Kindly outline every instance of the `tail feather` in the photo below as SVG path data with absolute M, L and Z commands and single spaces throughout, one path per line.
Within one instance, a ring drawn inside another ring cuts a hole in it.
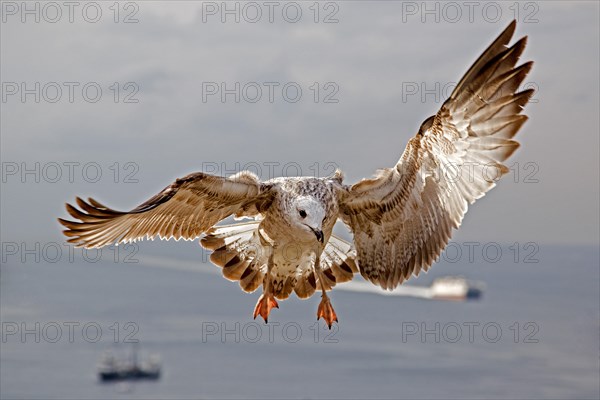
M 297 279 L 294 275 L 290 275 L 281 280 L 277 280 L 277 276 L 271 281 L 272 289 L 274 295 L 277 299 L 282 300 L 287 299 L 293 291 L 297 283 Z
M 358 268 L 354 261 L 354 250 L 352 244 L 351 244 L 336 236 L 332 236 L 329 241 L 321 257 L 321 261 L 322 269 L 324 263 L 331 270 L 332 274 L 335 278 L 336 283 L 342 283 L 352 280 L 354 274 L 358 272 Z
M 240 278 L 240 285 L 242 289 L 246 292 L 253 292 L 261 286 L 263 282 L 265 273 L 261 267 L 259 267 L 257 263 L 253 262 L 248 265 L 244 271 Z
M 310 297 L 314 294 L 317 289 L 323 288 L 327 291 L 331 290 L 336 284 L 349 281 L 358 270 L 354 260 L 355 256 L 355 251 L 353 245 L 332 234 L 320 258 L 320 265 L 322 281 L 313 272 L 314 259 L 312 259 L 304 266 L 300 270 L 294 290 L 297 296 L 302 299 Z
M 311 297 L 315 292 L 317 287 L 316 278 L 314 272 L 311 267 L 303 270 L 299 275 L 295 286 L 294 291 L 300 299 L 305 299 Z
M 213 251 L 210 257 L 211 262 L 222 268 L 222 273 L 225 278 L 232 281 L 238 281 L 242 289 L 247 292 L 252 292 L 259 288 L 263 283 L 267 269 L 268 255 L 260 241 L 258 230 L 260 221 L 215 227 L 210 229 L 200 242 L 203 247 Z M 297 270 L 297 274 L 284 277 L 280 280 L 274 279 L 271 283 L 271 289 L 275 297 L 280 300 L 288 298 L 294 291 L 300 299 L 311 297 L 317 289 L 331 290 L 336 284 L 351 280 L 358 269 L 354 260 L 355 252 L 352 244 L 332 235 L 321 256 L 320 274 L 314 274 L 314 257 L 306 260 Z M 318 276 L 322 276 L 322 282 Z
M 262 284 L 266 270 L 267 257 L 259 241 L 258 232 L 259 221 L 214 227 L 207 232 L 206 236 L 201 239 L 200 244 L 205 248 L 213 251 L 210 257 L 211 262 L 220 267 L 225 278 L 232 281 L 238 281 L 242 289 L 247 292 L 253 292 Z
M 223 266 L 222 274 L 225 278 L 233 281 L 237 281 L 241 280 L 243 275 L 250 265 L 250 261 L 240 259 L 236 254 L 230 261 Z

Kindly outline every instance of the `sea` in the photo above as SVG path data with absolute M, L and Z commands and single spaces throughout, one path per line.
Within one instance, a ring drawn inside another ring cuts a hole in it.
M 598 246 L 555 246 L 526 243 L 480 246 L 462 244 L 447 253 L 430 271 L 408 281 L 405 285 L 428 286 L 439 277 L 459 276 L 481 285 L 483 291 L 480 299 L 468 301 L 433 300 L 346 291 L 342 283 L 329 294 L 340 321 L 330 330 L 315 317 L 320 295 L 303 301 L 291 296 L 272 311 L 268 324 L 251 316 L 259 293 L 243 293 L 237 284 L 226 280 L 195 243 L 150 243 L 86 252 L 54 244 L 23 250 L 20 246 L 3 249 L 0 277 L 0 319 L 3 327 L 0 354 L 0 398 L 5 399 L 441 399 L 600 399 L 600 286 Z M 141 360 L 156 354 L 161 359 L 161 378 L 153 381 L 100 382 L 96 365 L 106 353 L 128 358 L 135 347 Z

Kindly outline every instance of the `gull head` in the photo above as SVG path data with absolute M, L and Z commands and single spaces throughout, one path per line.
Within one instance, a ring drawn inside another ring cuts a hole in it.
M 323 222 L 326 216 L 326 212 L 324 207 L 318 199 L 310 196 L 299 196 L 293 200 L 293 206 L 291 209 L 291 219 L 294 226 L 298 228 L 299 232 L 303 232 L 301 239 L 309 239 L 316 240 L 323 245 L 324 240 L 323 227 Z

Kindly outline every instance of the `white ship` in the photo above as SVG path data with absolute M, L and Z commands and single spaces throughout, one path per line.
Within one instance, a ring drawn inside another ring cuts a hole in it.
M 476 300 L 480 298 L 485 287 L 484 283 L 470 281 L 462 277 L 449 277 L 436 278 L 429 287 L 402 285 L 391 291 L 387 291 L 365 282 L 351 282 L 343 284 L 337 286 L 336 289 L 349 291 L 371 293 L 390 296 L 404 296 L 428 299 L 449 300 L 455 301 Z
M 483 289 L 483 284 L 481 283 L 470 282 L 463 278 L 459 277 L 445 277 L 434 280 L 429 290 L 431 291 L 431 298 L 435 299 L 452 300 L 456 300 L 460 301 L 465 300 L 477 299 L 481 296 Z

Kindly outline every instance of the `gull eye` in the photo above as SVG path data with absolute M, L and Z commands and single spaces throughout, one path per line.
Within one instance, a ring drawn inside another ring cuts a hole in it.
M 305 210 L 299 210 L 299 216 L 300 214 L 301 218 L 305 218 L 307 216 L 307 212 L 306 214 Z

